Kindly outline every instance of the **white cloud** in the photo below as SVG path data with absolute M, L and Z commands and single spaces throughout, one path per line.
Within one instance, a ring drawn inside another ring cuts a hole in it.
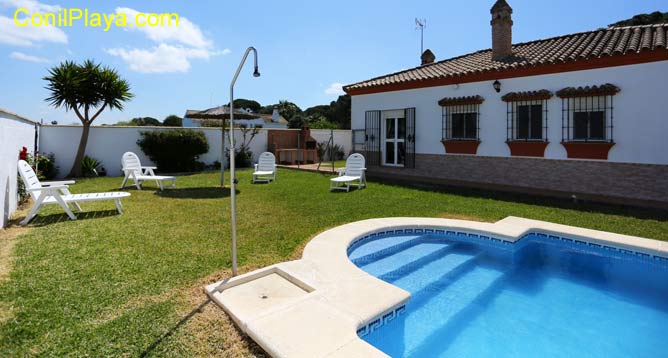
M 45 63 L 49 62 L 49 60 L 45 58 L 38 57 L 29 55 L 21 52 L 12 52 L 9 56 L 10 58 L 22 61 L 32 62 L 39 63 Z
M 20 27 L 15 24 L 13 18 L 2 16 L 0 16 L 0 43 L 18 46 L 31 46 L 41 42 L 63 43 L 64 44 L 68 42 L 67 35 L 59 28 L 52 26 L 39 26 L 41 27 L 30 26 Z
M 39 13 L 50 12 L 55 12 L 62 8 L 58 5 L 49 5 L 40 3 L 35 0 L 3 0 L 5 6 L 13 8 L 26 8 L 30 13 L 41 12 Z
M 206 37 L 197 25 L 183 17 L 179 17 L 179 26 L 146 26 L 142 27 L 134 26 L 127 27 L 126 30 L 141 33 L 158 45 L 147 49 L 138 48 L 127 49 L 121 48 L 111 48 L 105 50 L 108 54 L 119 57 L 127 63 L 131 70 L 144 73 L 156 73 L 187 72 L 191 67 L 190 59 L 202 59 L 207 60 L 214 56 L 230 54 L 230 49 L 216 50 L 213 41 Z M 119 7 L 115 10 L 117 14 L 126 14 L 129 24 L 134 22 L 136 16 L 139 12 L 131 8 Z
M 228 49 L 220 51 L 211 51 L 207 49 L 188 48 L 188 47 L 161 44 L 150 49 L 133 49 L 113 48 L 104 50 L 111 55 L 120 57 L 129 65 L 131 70 L 143 73 L 157 73 L 186 72 L 191 68 L 190 59 L 202 59 L 207 60 L 213 56 L 229 53 Z
M 198 26 L 194 24 L 186 18 L 179 16 L 178 26 L 173 25 L 171 26 L 145 26 L 141 27 L 135 26 L 134 21 L 136 16 L 139 12 L 130 8 L 119 7 L 115 10 L 118 14 L 122 13 L 126 15 L 128 20 L 128 25 L 132 23 L 132 26 L 126 28 L 130 31 L 138 31 L 143 33 L 150 39 L 156 42 L 163 43 L 178 43 L 187 46 L 197 48 L 207 48 L 212 47 L 212 42 L 206 38 Z
M 13 18 L 13 11 L 12 17 L 0 16 L 0 43 L 18 46 L 31 46 L 41 42 L 63 43 L 67 43 L 68 39 L 66 34 L 59 28 L 52 26 L 43 26 L 39 27 L 31 26 L 20 27 L 15 24 Z M 61 7 L 58 5 L 51 5 L 43 4 L 35 0 L 4 0 L 0 3 L 0 7 L 7 7 L 12 9 L 25 8 L 31 13 L 40 12 L 40 13 L 57 12 Z
M 329 95 L 344 95 L 345 93 L 342 88 L 343 84 L 342 83 L 334 82 L 327 88 L 324 92 Z

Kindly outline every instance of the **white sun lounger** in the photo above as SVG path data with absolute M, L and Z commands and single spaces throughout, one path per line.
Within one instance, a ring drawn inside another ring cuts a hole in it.
M 76 217 L 69 207 L 70 202 L 80 213 L 82 210 L 79 204 L 81 202 L 107 200 L 114 200 L 119 214 L 123 214 L 120 198 L 130 197 L 130 193 L 124 192 L 115 192 L 72 194 L 69 192 L 68 185 L 76 183 L 72 181 L 40 182 L 35 172 L 26 161 L 20 160 L 18 163 L 18 170 L 27 190 L 32 198 L 34 203 L 25 219 L 19 223 L 25 225 L 36 216 L 42 206 L 52 204 L 57 204 L 61 206 L 67 214 L 71 220 L 76 220 Z
M 160 190 L 163 190 L 163 181 L 171 181 L 170 187 L 175 187 L 175 183 L 176 177 L 172 176 L 163 176 L 155 175 L 154 171 L 158 167 L 141 166 L 141 162 L 136 154 L 132 152 L 125 152 L 122 157 L 122 169 L 125 175 L 120 188 L 123 189 L 128 179 L 132 179 L 137 189 L 141 191 L 141 186 L 144 181 L 155 181 L 156 185 L 159 186 Z
M 255 166 L 255 170 L 252 175 L 252 183 L 261 182 L 271 182 L 272 180 L 276 181 L 276 162 L 275 157 L 272 153 L 268 152 L 263 152 L 259 157 L 258 162 Z
M 330 191 L 335 190 L 344 190 L 349 191 L 351 185 L 355 185 L 360 189 L 366 187 L 365 169 L 365 160 L 364 156 L 358 153 L 354 153 L 349 156 L 346 161 L 346 168 L 339 168 L 339 176 L 331 179 L 330 182 Z

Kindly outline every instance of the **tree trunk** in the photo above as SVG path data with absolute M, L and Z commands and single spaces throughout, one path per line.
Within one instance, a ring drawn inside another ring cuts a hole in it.
M 90 123 L 84 123 L 80 140 L 79 146 L 74 161 L 73 165 L 67 177 L 72 178 L 81 177 L 82 175 L 81 167 L 81 163 L 84 157 L 87 144 L 90 127 Z

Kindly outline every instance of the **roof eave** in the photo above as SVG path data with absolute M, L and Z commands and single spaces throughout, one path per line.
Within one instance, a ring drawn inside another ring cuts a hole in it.
M 535 65 L 530 64 L 519 67 L 481 71 L 457 76 L 442 76 L 426 80 L 413 80 L 397 83 L 378 85 L 372 85 L 356 88 L 352 87 L 364 82 L 343 86 L 344 91 L 351 96 L 387 92 L 401 90 L 414 89 L 484 81 L 490 80 L 514 78 L 576 71 L 610 67 L 639 64 L 660 61 L 668 61 L 668 49 L 660 49 L 598 57 Z

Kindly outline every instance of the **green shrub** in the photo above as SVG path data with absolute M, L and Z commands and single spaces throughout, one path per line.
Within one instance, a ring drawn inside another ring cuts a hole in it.
M 37 166 L 38 170 L 38 175 L 42 177 L 45 180 L 52 180 L 57 176 L 59 169 L 55 164 L 55 153 L 49 153 L 44 155 L 40 155 L 38 158 L 38 162 Z
M 182 118 L 178 116 L 174 115 L 168 115 L 163 121 L 163 126 L 180 127 L 182 127 Z
M 52 180 L 57 176 L 59 168 L 55 164 L 55 153 L 47 153 L 49 154 L 40 155 L 38 156 L 37 165 L 37 175 L 40 180 Z M 34 169 L 35 165 L 34 158 L 30 157 L 28 161 Z
M 321 119 L 323 120 L 314 121 L 310 123 L 310 128 L 313 129 L 338 129 L 338 124 L 327 120 L 325 119 Z
M 98 171 L 101 166 L 101 162 L 94 158 L 90 157 L 86 155 L 83 159 L 81 163 L 81 172 L 84 177 L 95 177 L 99 176 Z
M 38 156 L 37 167 L 36 172 L 39 180 L 52 180 L 57 176 L 59 169 L 55 164 L 55 153 L 47 153 Z M 33 155 L 28 152 L 26 160 L 30 165 L 31 167 L 35 168 L 35 160 Z
M 253 128 L 249 128 L 243 124 L 238 128 L 241 132 L 242 136 L 239 147 L 235 147 L 235 168 L 245 168 L 253 166 L 252 158 L 253 160 L 253 153 L 250 149 L 250 144 L 254 138 L 259 132 L 259 129 L 255 127 Z M 226 147 L 226 157 L 229 164 L 230 153 L 230 149 Z M 229 132 L 228 137 L 229 139 Z
M 25 185 L 21 177 L 19 175 L 17 178 L 17 187 L 18 203 L 21 204 L 23 203 L 28 199 L 29 195 L 28 191 L 26 190 Z
M 320 162 L 324 161 L 341 160 L 345 157 L 345 152 L 343 146 L 338 144 L 334 144 L 330 147 L 329 142 L 322 142 L 316 144 L 316 148 Z
M 253 158 L 253 152 L 246 148 L 242 148 L 235 151 L 235 168 L 247 168 L 253 166 L 252 156 Z M 230 157 L 229 155 L 230 151 L 229 149 L 226 149 L 226 156 L 229 166 Z
M 158 170 L 165 172 L 185 172 L 200 171 L 204 169 L 204 164 L 198 160 L 199 156 L 209 151 L 209 145 L 204 133 L 197 131 L 185 129 L 176 129 L 174 130 L 141 132 L 141 138 L 137 143 L 142 150 L 151 160 L 157 164 Z
M 336 144 L 334 144 L 332 148 L 332 152 L 334 157 L 334 160 L 341 160 L 344 158 L 345 154 L 345 152 L 342 145 Z

